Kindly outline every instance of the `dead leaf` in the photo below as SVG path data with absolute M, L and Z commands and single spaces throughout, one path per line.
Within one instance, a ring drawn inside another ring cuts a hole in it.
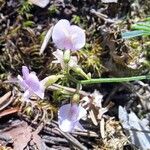
M 0 97 L 0 111 L 7 107 L 13 100 L 13 97 L 12 99 L 11 95 L 12 94 L 10 90 L 9 92 L 7 92 L 4 96 Z
M 38 150 L 46 150 L 46 146 L 44 142 L 45 141 L 42 141 L 41 137 L 35 132 L 34 131 L 32 135 L 32 139 L 33 143 L 35 143 Z
M 11 128 L 10 128 L 4 131 L 3 131 L 0 133 L 2 137 L 3 136 L 10 137 L 13 141 L 13 149 L 16 150 L 22 150 L 26 147 L 28 143 L 31 139 L 32 129 L 26 122 L 23 121 L 21 122 L 15 126 L 14 124 Z
M 41 55 L 44 51 L 52 35 L 53 27 L 53 25 L 48 31 L 45 37 L 41 47 L 39 55 Z
M 23 121 L 14 121 L 16 122 L 12 122 L 14 123 L 12 124 L 7 128 L 6 128 L 1 131 L 0 132 L 0 136 L 5 138 L 3 139 L 5 139 L 9 139 L 8 143 L 11 142 L 13 146 L 13 149 L 16 150 L 22 150 L 26 147 L 28 147 L 28 143 L 30 145 L 32 145 L 36 147 L 36 150 L 46 150 L 46 146 L 44 142 L 38 134 L 41 131 L 37 131 L 39 130 L 31 131 L 34 129 L 25 122 Z M 1 138 L 2 140 L 3 138 Z M 13 140 L 13 144 L 12 142 Z
M 91 111 L 90 109 L 89 114 L 89 115 L 93 123 L 93 124 L 97 126 L 98 124 L 96 117 L 92 109 Z
M 32 133 L 32 142 L 35 143 L 36 146 L 38 150 L 46 150 L 46 146 L 44 142 L 43 142 L 41 138 L 38 134 L 42 129 L 44 125 L 45 124 L 40 124 L 37 129 L 33 132 Z
M 49 0 L 29 0 L 29 3 L 36 5 L 42 8 L 46 7 L 49 3 Z

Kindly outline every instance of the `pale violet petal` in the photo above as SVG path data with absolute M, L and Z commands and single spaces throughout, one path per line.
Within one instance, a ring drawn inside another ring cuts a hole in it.
M 79 27 L 75 25 L 72 25 L 71 28 L 70 32 L 71 36 L 71 41 L 72 39 L 73 46 L 72 50 L 78 50 L 82 48 L 85 44 L 86 40 L 85 39 L 85 31 Z
M 29 74 L 29 70 L 26 66 L 22 66 L 22 70 L 23 78 L 26 80 Z
M 42 99 L 44 99 L 44 91 L 42 90 L 38 90 L 40 91 L 33 92 Z
M 38 78 L 34 73 L 30 73 L 25 81 L 26 83 L 30 88 L 31 89 L 34 91 L 38 91 L 40 87 L 40 82 Z
M 68 104 L 61 106 L 58 112 L 58 115 L 59 119 L 66 119 L 74 121 L 76 121 L 78 117 L 80 112 L 79 111 L 81 110 L 82 112 L 82 109 L 80 109 L 79 110 L 80 106 L 78 108 L 78 105 L 76 104 Z
M 72 116 L 70 116 L 72 112 L 70 111 L 72 106 L 70 105 L 72 104 L 68 104 L 61 106 L 58 112 L 58 121 L 59 127 L 62 131 L 67 132 L 71 132 L 73 129 L 77 120 L 76 121 L 76 116 L 75 118 L 73 117 L 72 119 Z
M 39 81 L 38 77 L 37 77 L 35 72 L 33 72 L 29 73 L 29 69 L 25 66 L 22 67 L 22 72 L 23 76 L 22 78 L 19 74 L 17 78 L 18 80 L 18 82 L 21 87 L 26 92 L 23 95 L 24 99 L 27 98 L 27 99 L 34 94 L 36 94 L 38 96 L 43 99 L 44 97 L 44 91 L 45 89 L 43 84 L 41 84 L 43 83 Z
M 72 132 L 74 129 L 78 129 L 83 130 L 83 128 L 80 124 L 79 121 L 81 118 L 82 117 L 86 115 L 86 110 L 82 107 L 75 103 L 71 104 L 68 104 L 61 106 L 58 112 L 58 123 L 61 130 L 65 132 Z
M 25 101 L 29 101 L 29 99 L 32 95 L 32 93 L 28 90 L 26 90 L 23 95 L 23 98 Z
M 20 87 L 24 90 L 28 89 L 28 86 L 20 75 L 17 76 L 18 82 Z
M 54 26 L 52 34 L 52 37 L 53 41 L 58 48 L 61 49 L 80 50 L 78 49 L 81 49 L 85 44 L 85 31 L 79 27 L 75 25 L 70 25 L 69 21 L 64 19 L 63 19 L 59 21 L 58 22 L 55 26 Z
M 68 20 L 63 19 L 59 21 L 58 22 L 55 26 L 54 26 L 52 34 L 52 37 L 53 41 L 59 49 L 64 49 L 69 46 L 70 46 L 70 42 L 69 38 L 70 34 L 69 32 L 70 28 L 70 24 Z
M 28 77 L 26 81 L 25 79 L 25 81 L 28 86 L 30 91 L 31 91 L 42 99 L 44 98 L 44 90 L 45 90 L 43 85 L 42 84 L 39 80 L 35 73 L 33 72 L 31 72 Z
M 44 99 L 44 93 L 45 89 L 41 81 L 40 83 L 40 87 L 37 91 L 33 91 L 34 93 L 42 99 Z
M 67 132 L 72 132 L 74 128 L 74 123 L 67 119 L 65 119 L 60 122 L 59 123 L 59 127 L 62 131 Z
M 73 44 L 70 37 L 65 37 L 67 38 L 64 38 L 60 41 L 62 42 L 60 42 L 56 45 L 61 48 L 59 49 L 64 49 L 68 50 L 66 49 L 72 50 L 73 48 Z
M 70 110 L 71 104 L 68 104 L 61 106 L 58 112 L 58 117 L 61 119 L 67 119 L 68 117 L 69 112 Z
M 76 122 L 79 115 L 79 108 L 77 104 L 76 103 L 72 103 L 74 104 L 71 104 L 70 111 L 69 109 L 68 119 L 73 121 Z

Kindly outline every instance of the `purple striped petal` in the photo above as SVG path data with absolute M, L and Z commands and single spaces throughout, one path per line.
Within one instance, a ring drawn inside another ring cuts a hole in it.
M 45 89 L 43 84 L 39 80 L 35 73 L 36 72 L 33 72 L 29 73 L 29 69 L 25 66 L 23 66 L 22 69 L 23 79 L 19 74 L 18 77 L 18 81 L 20 85 L 23 89 L 25 92 L 23 96 L 24 98 L 28 99 L 31 95 L 35 94 L 41 98 L 42 100 L 44 97 L 44 91 Z
M 27 77 L 25 81 L 28 86 L 34 91 L 38 91 L 40 87 L 40 82 L 35 73 L 30 73 Z
M 75 25 L 73 25 L 69 28 L 72 28 L 70 30 L 71 38 L 73 45 L 72 50 L 78 50 L 82 48 L 85 44 L 86 40 L 85 42 L 85 31 L 79 27 Z
M 22 70 L 23 78 L 26 80 L 29 74 L 29 70 L 26 66 L 22 66 Z
M 29 86 L 29 90 L 36 94 L 38 96 L 43 99 L 44 97 L 44 87 L 41 82 L 40 82 L 38 78 L 34 72 L 31 72 L 28 76 L 26 80 L 25 81 L 28 86 Z
M 81 118 L 79 117 L 82 117 L 86 115 L 86 110 L 80 106 L 79 106 L 76 104 L 67 104 L 62 106 L 61 106 L 58 112 L 58 121 L 59 127 L 62 131 L 67 132 L 71 132 L 75 129 L 82 129 L 84 128 L 80 125 L 79 121 Z
M 69 38 L 70 36 L 69 34 L 70 24 L 68 20 L 63 19 L 61 20 L 55 25 L 53 29 L 52 36 L 53 41 L 59 49 L 71 49 L 69 48 L 73 45 L 72 44 Z
M 75 25 L 70 25 L 69 21 L 64 19 L 63 19 L 59 21 L 58 22 L 55 26 L 54 26 L 52 34 L 52 37 L 53 41 L 58 48 L 61 49 L 80 50 L 78 49 L 81 49 L 85 44 L 85 34 L 84 30 L 79 27 Z
M 17 77 L 19 84 L 23 90 L 27 90 L 28 89 L 28 85 L 26 83 L 20 75 L 17 76 Z

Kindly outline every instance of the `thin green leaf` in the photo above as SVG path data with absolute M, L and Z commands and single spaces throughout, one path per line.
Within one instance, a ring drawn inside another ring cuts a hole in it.
M 137 30 L 141 30 L 150 32 L 150 22 L 144 22 L 146 23 L 141 22 L 141 23 L 134 24 L 130 27 L 133 29 Z
M 129 31 L 122 33 L 122 38 L 125 39 L 131 38 L 139 36 L 148 35 L 150 35 L 150 32 L 142 31 L 143 30 L 140 30 L 136 31 Z

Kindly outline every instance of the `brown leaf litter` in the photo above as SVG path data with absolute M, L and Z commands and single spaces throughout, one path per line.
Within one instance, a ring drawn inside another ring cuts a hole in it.
M 42 150 L 46 149 L 44 144 L 40 136 L 39 137 L 37 130 L 33 131 L 33 128 L 26 123 L 27 122 L 21 121 L 14 121 L 12 124 L 5 128 L 0 130 L 0 144 L 3 146 L 8 146 L 6 145 L 11 144 L 13 149 L 16 150 L 22 150 L 30 146 L 40 150 L 41 148 Z

